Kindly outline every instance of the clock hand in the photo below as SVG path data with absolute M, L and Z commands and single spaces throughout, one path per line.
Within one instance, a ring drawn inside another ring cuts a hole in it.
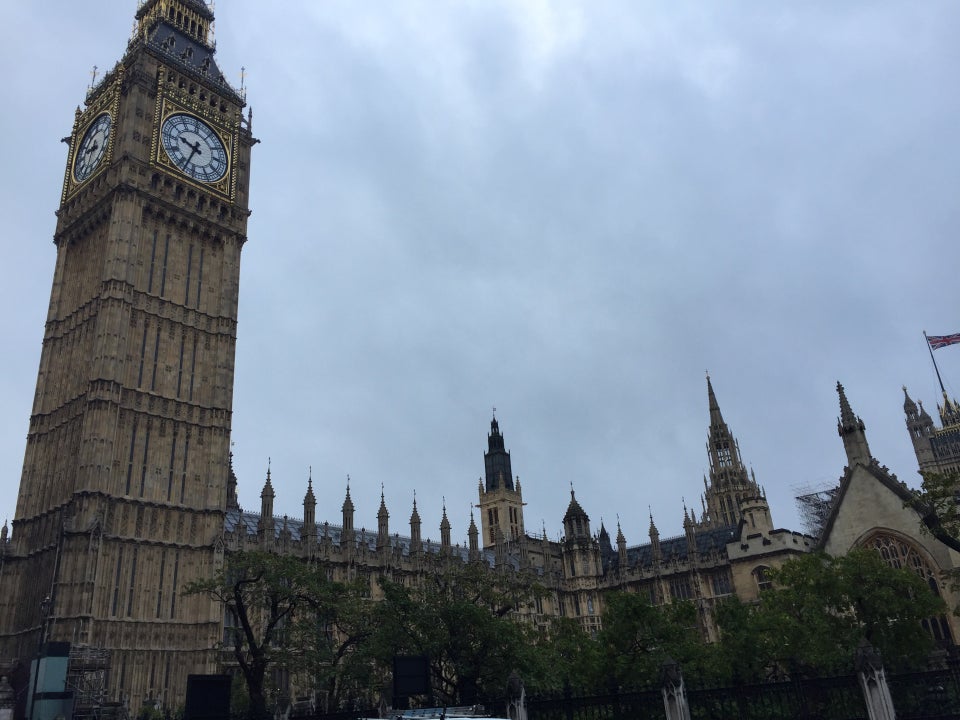
M 195 152 L 199 152 L 201 145 L 198 139 L 196 143 L 191 144 L 187 139 L 182 136 L 178 137 L 182 143 L 186 144 L 189 148 Z
M 184 164 L 188 164 L 192 161 L 193 156 L 200 152 L 201 145 L 198 139 L 197 143 L 192 144 L 181 135 L 179 139 L 191 149 L 191 152 Z

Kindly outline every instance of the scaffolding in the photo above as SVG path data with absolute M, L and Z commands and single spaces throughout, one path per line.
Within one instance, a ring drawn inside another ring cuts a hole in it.
M 107 694 L 108 678 L 110 667 L 110 654 L 108 650 L 86 645 L 72 645 L 70 651 L 66 682 L 66 689 L 74 693 L 74 718 L 90 718 L 98 720 L 112 714 L 108 712 Z
M 820 537 L 839 491 L 839 485 L 822 484 L 817 486 L 812 484 L 794 487 L 795 499 L 803 527 L 806 533 L 816 538 Z

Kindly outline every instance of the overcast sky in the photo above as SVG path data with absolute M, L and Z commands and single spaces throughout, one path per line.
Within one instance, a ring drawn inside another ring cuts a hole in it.
M 524 490 L 526 529 L 558 538 L 571 484 L 596 528 L 620 523 L 630 545 L 646 541 L 649 506 L 664 537 L 682 533 L 682 501 L 697 509 L 708 467 L 706 373 L 709 369 L 723 413 L 771 503 L 775 524 L 795 529 L 800 525 L 793 499 L 799 486 L 836 482 L 846 461 L 836 429 L 838 379 L 866 426 L 873 455 L 912 485 L 917 467 L 902 415 L 903 384 L 933 412 L 940 392 L 922 333 L 960 333 L 957 293 L 960 171 L 960 6 L 955 2 L 640 2 L 636 0 L 320 1 L 221 0 L 216 6 L 218 63 L 238 87 L 243 66 L 255 133 L 248 240 L 243 253 L 233 429 L 241 505 L 256 510 L 270 456 L 278 513 L 299 517 L 311 465 L 320 519 L 337 523 L 349 473 L 358 527 L 374 528 L 382 483 L 394 532 L 406 533 L 415 491 L 426 535 L 436 540 L 444 496 L 455 542 L 465 542 L 493 406 Z M 126 48 L 137 3 L 8 2 L 0 29 L 0 65 L 5 71 L 0 188 L 0 324 L 5 345 L 0 423 L 1 515 L 13 516 L 55 257 L 52 241 L 74 111 L 85 95 L 91 67 L 110 68 Z M 960 395 L 960 346 L 936 354 L 950 395 Z

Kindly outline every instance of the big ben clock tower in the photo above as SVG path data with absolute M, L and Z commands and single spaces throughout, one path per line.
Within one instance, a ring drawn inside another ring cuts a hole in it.
M 255 143 L 241 97 L 225 80 L 215 60 L 211 31 L 214 15 L 202 0 L 145 0 L 136 13 L 136 30 L 121 61 L 88 94 L 74 121 L 55 233 L 56 263 L 12 536 L 0 565 L 0 654 L 29 660 L 43 641 L 61 641 L 110 653 L 108 695 L 136 710 L 147 697 L 169 705 L 182 702 L 187 673 L 211 672 L 222 619 L 219 608 L 204 596 L 182 593 L 188 582 L 210 576 L 222 560 L 221 540 L 226 503 L 241 249 L 246 239 L 250 150 Z

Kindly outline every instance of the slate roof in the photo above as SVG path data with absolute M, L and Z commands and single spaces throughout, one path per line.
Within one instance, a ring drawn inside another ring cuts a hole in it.
M 180 28 L 161 19 L 150 30 L 145 42 L 147 47 L 163 57 L 165 62 L 178 69 L 201 80 L 209 82 L 222 94 L 242 106 L 245 102 L 238 92 L 231 87 L 215 61 L 215 50 L 213 46 L 207 47 L 185 33 Z
M 736 525 L 708 530 L 697 530 L 695 537 L 698 554 L 705 555 L 714 552 L 726 553 L 726 545 L 738 537 Z M 675 558 L 680 561 L 688 560 L 687 540 L 685 535 L 660 540 L 661 553 L 663 561 L 668 561 Z M 652 547 L 649 543 L 627 548 L 628 566 L 638 565 L 643 566 L 653 565 Z
M 227 509 L 225 516 L 225 532 L 230 533 L 244 533 L 249 537 L 257 535 L 261 514 L 238 509 Z M 285 524 L 292 542 L 301 542 L 303 527 L 303 521 L 294 518 L 274 517 L 274 537 L 279 540 Z M 340 546 L 343 530 L 341 526 L 328 523 L 318 523 L 316 527 L 318 540 L 328 537 L 334 545 Z M 357 543 L 365 545 L 370 552 L 377 552 L 377 533 L 362 529 L 354 531 Z M 393 534 L 390 538 L 391 548 L 400 547 L 403 556 L 410 556 L 412 541 L 409 537 Z M 469 548 L 454 544 L 449 551 L 465 563 L 469 560 Z M 430 554 L 440 554 L 442 548 L 439 542 L 422 540 L 421 544 L 424 552 Z M 491 550 L 480 549 L 480 557 L 492 567 L 495 565 L 495 553 Z M 515 569 L 519 569 L 519 561 L 515 558 L 510 558 L 510 563 Z

